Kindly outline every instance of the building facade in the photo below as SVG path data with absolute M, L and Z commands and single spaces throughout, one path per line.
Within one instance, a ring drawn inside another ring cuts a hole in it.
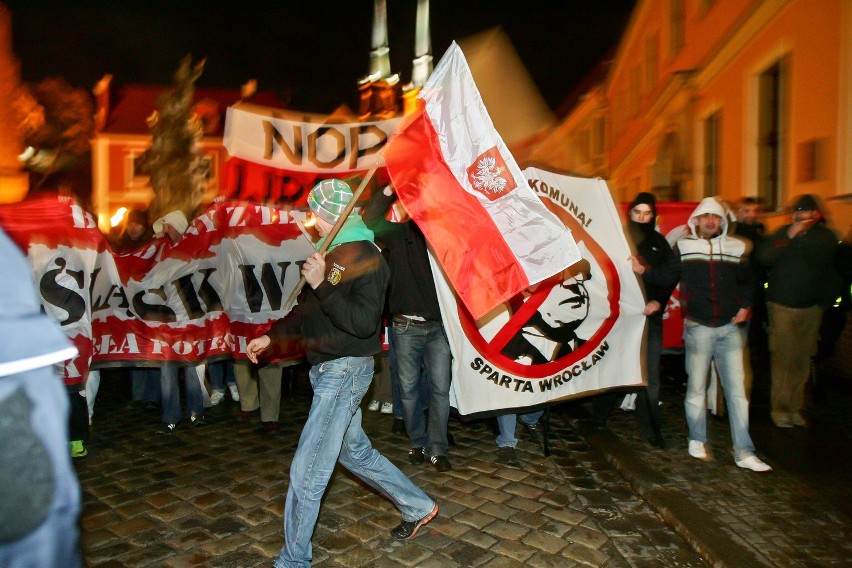
M 850 231 L 852 200 L 852 0 L 639 0 L 603 81 L 590 88 L 546 140 L 542 141 L 526 159 L 582 175 L 596 175 L 607 179 L 618 200 L 627 201 L 640 191 L 651 191 L 662 201 L 697 201 L 706 196 L 719 196 L 734 202 L 742 196 L 760 197 L 766 209 L 765 221 L 770 228 L 785 222 L 784 208 L 795 196 L 805 193 L 818 194 L 828 209 L 832 225 L 843 235 Z
M 132 85 L 116 88 L 110 86 L 111 77 L 107 76 L 95 87 L 97 128 L 92 144 L 92 203 L 97 216 L 99 228 L 106 233 L 110 228 L 110 218 L 120 207 L 146 209 L 155 197 L 148 175 L 141 174 L 138 160 L 151 145 L 152 137 L 147 120 L 156 111 L 158 98 L 167 87 Z M 197 88 L 195 92 L 194 111 L 204 123 L 204 135 L 198 146 L 209 161 L 207 190 L 201 201 L 208 204 L 220 192 L 224 167 L 229 157 L 223 145 L 223 139 L 226 109 L 241 100 L 271 107 L 279 107 L 283 104 L 274 94 L 267 92 L 241 93 L 240 89 Z

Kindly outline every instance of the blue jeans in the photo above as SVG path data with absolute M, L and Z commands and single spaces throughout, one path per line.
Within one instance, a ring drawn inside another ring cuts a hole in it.
M 448 446 L 447 433 L 450 406 L 449 395 L 451 380 L 451 352 L 442 324 L 438 322 L 415 322 L 394 316 L 392 330 L 399 376 L 401 400 L 406 428 L 410 439 L 410 448 L 426 447 L 431 455 L 446 455 Z M 421 385 L 421 367 L 425 367 L 425 373 L 429 388 L 428 411 L 428 430 L 421 406 L 418 402 Z
M 404 420 L 403 409 L 401 398 L 399 373 L 396 358 L 394 334 L 389 332 L 388 337 L 388 356 L 391 378 L 392 401 L 394 410 L 394 419 Z M 429 396 L 428 385 L 421 368 L 421 375 L 418 381 L 421 386 L 420 395 L 417 404 L 419 408 L 418 412 L 421 414 L 425 413 L 427 406 L 426 402 Z
M 180 398 L 177 367 L 162 367 L 160 371 L 160 378 L 162 413 L 162 422 L 166 424 L 178 423 L 181 418 Z M 187 410 L 190 415 L 202 416 L 204 414 L 203 395 L 195 366 L 185 367 L 185 385 Z
M 515 447 L 519 441 L 515 438 L 516 418 L 529 425 L 534 424 L 540 419 L 545 411 L 541 410 L 535 412 L 519 415 L 512 413 L 497 416 L 497 420 L 499 431 L 496 441 L 497 447 Z
M 310 369 L 309 376 L 314 392 L 311 408 L 290 467 L 290 481 L 284 512 L 284 529 L 285 543 L 275 564 L 276 568 L 310 566 L 312 555 L 311 539 L 318 516 L 321 501 L 337 461 L 367 484 L 392 501 L 401 512 L 404 521 L 414 521 L 427 515 L 434 507 L 435 503 L 394 465 L 373 448 L 362 427 L 360 404 L 369 387 L 373 375 L 374 361 L 372 357 L 343 357 L 314 366 Z
M 207 368 L 210 386 L 213 391 L 224 391 L 226 381 L 230 385 L 236 384 L 234 370 L 233 361 L 229 359 L 209 364 Z
M 720 381 L 724 390 L 727 405 L 735 459 L 742 459 L 756 452 L 749 434 L 749 408 L 744 389 L 743 337 L 738 326 L 730 324 L 714 328 L 702 325 L 689 320 L 684 320 L 685 363 L 688 378 L 685 409 L 689 432 L 689 439 L 706 443 L 707 439 L 706 413 L 707 415 L 706 392 L 711 360 L 715 359 Z
M 161 397 L 159 380 L 160 372 L 158 368 L 132 368 L 130 372 L 132 383 L 132 399 L 136 401 L 150 403 L 159 403 Z

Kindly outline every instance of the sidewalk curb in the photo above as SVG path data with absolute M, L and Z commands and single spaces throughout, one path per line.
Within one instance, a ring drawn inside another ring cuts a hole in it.
M 693 502 L 683 491 L 670 486 L 670 482 L 664 474 L 650 467 L 635 449 L 605 428 L 598 427 L 592 420 L 572 417 L 568 422 L 586 441 L 588 445 L 603 455 L 607 462 L 625 478 L 637 494 L 670 526 L 688 542 L 693 548 L 709 565 L 719 568 L 727 567 L 734 568 L 771 566 L 765 560 L 756 556 L 753 551 L 735 541 L 719 527 L 721 523 L 713 522 L 714 515 Z

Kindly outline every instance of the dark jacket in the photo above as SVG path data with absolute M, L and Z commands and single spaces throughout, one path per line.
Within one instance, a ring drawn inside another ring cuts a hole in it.
M 380 336 L 384 297 L 389 277 L 388 267 L 377 247 L 369 241 L 356 241 L 335 246 L 326 256 L 326 278 L 315 290 L 306 285 L 298 298 L 298 305 L 284 318 L 276 322 L 267 333 L 273 343 L 281 343 L 295 336 L 300 336 L 308 361 L 313 365 L 347 356 L 371 356 L 381 351 Z
M 841 292 L 841 278 L 835 265 L 839 243 L 835 234 L 822 223 L 818 222 L 806 232 L 793 239 L 788 239 L 787 232 L 790 225 L 783 226 L 771 236 L 766 239 L 758 251 L 758 260 L 769 268 L 767 296 L 767 301 L 793 308 L 804 308 L 818 305 L 824 308 L 829 308 Z
M 392 314 L 399 314 L 419 316 L 428 321 L 442 321 L 436 290 L 427 252 L 426 240 L 418 227 L 412 220 L 401 223 L 391 222 L 385 219 L 385 215 L 395 198 L 394 195 L 386 196 L 380 190 L 360 213 L 367 226 L 374 231 L 378 243 L 387 250 L 391 277 L 388 295 L 388 308 Z
M 648 223 L 640 224 L 628 219 L 628 232 L 636 248 L 637 256 L 646 269 L 641 276 L 645 289 L 647 301 L 657 301 L 661 306 L 661 310 L 650 316 L 662 319 L 669 299 L 681 276 L 681 263 L 677 254 L 672 250 L 664 236 L 655 230 L 655 217 Z
M 727 216 L 721 205 L 714 198 L 705 198 L 692 214 L 688 222 L 692 234 L 679 240 L 675 249 L 682 263 L 681 292 L 680 296 L 681 308 L 685 318 L 709 327 L 718 327 L 728 324 L 741 308 L 751 308 L 752 297 L 751 290 L 752 275 L 747 261 L 751 243 L 727 234 Z M 703 213 L 711 213 L 722 217 L 721 234 L 709 239 L 698 236 L 696 218 Z

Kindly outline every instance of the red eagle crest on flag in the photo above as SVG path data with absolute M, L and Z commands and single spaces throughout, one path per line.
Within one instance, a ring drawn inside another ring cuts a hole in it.
M 497 147 L 496 145 L 478 156 L 472 165 L 467 168 L 467 176 L 473 188 L 486 196 L 489 200 L 493 201 L 514 190 L 517 186 L 508 168 Z

